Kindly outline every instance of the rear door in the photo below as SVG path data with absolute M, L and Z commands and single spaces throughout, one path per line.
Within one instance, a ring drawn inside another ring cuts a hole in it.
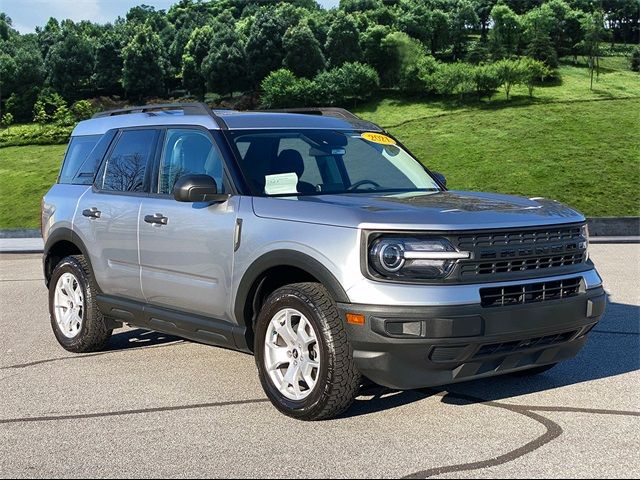
M 138 220 L 142 199 L 148 194 L 152 169 L 159 136 L 159 129 L 140 128 L 123 130 L 118 133 L 95 179 L 93 188 L 88 189 L 79 201 L 74 221 L 74 228 L 80 236 L 87 247 L 96 279 L 103 293 L 143 301 L 140 279 L 140 271 L 138 255 Z
M 143 292 L 149 304 L 197 314 L 221 320 L 229 320 L 229 311 L 234 250 L 234 237 L 240 196 L 232 196 L 224 203 L 187 203 L 175 201 L 171 193 L 177 179 L 186 174 L 207 174 L 214 178 L 221 193 L 230 189 L 224 173 L 222 155 L 208 130 L 192 127 L 167 128 L 164 135 L 158 165 L 156 169 L 150 196 L 142 199 L 139 221 L 141 279 Z

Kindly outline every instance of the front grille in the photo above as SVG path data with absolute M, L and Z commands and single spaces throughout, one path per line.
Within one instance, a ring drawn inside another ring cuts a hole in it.
M 491 344 L 482 346 L 473 357 L 474 359 L 493 355 L 506 355 L 531 348 L 537 347 L 548 346 L 561 343 L 568 341 L 576 335 L 577 331 L 571 331 L 564 333 L 514 341 Z
M 481 303 L 481 307 L 496 307 L 541 302 L 565 298 L 577 295 L 580 291 L 581 277 L 576 277 L 562 280 L 518 285 L 512 285 L 504 287 L 493 287 L 480 289 Z
M 462 266 L 461 271 L 462 276 L 491 274 L 513 272 L 517 272 L 560 267 L 579 264 L 584 262 L 586 256 L 582 253 L 571 254 L 558 256 L 544 256 L 513 260 L 493 262 L 482 262 L 466 263 Z
M 458 247 L 461 249 L 476 249 L 477 247 L 496 246 L 510 246 L 528 244 L 534 244 L 538 245 L 546 243 L 550 243 L 569 240 L 577 240 L 581 238 L 581 226 L 570 226 L 568 227 L 553 227 L 541 229 L 512 231 L 510 232 L 494 232 L 463 235 L 458 235 Z
M 549 270 L 567 271 L 574 267 L 573 271 L 586 261 L 586 239 L 582 235 L 581 225 L 571 225 L 569 226 L 523 229 L 511 231 L 480 232 L 456 235 L 452 239 L 458 250 L 472 252 L 472 259 L 459 262 L 457 270 L 460 280 L 469 280 L 486 275 L 495 275 L 505 278 L 522 277 L 548 274 Z

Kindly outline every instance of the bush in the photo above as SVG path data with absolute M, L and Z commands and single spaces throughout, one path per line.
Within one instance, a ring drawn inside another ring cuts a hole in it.
M 466 94 L 475 91 L 475 84 L 473 67 L 465 63 L 459 62 L 451 64 L 441 64 L 435 75 L 435 82 L 436 90 L 439 94 L 446 95 L 450 95 L 455 94 L 461 97 Z
M 261 83 L 262 92 L 261 103 L 264 108 L 275 108 L 296 107 L 314 105 L 318 100 L 318 87 L 314 81 L 304 78 L 298 78 L 290 71 L 286 69 L 280 69 L 269 74 Z
M 491 97 L 494 92 L 500 87 L 501 81 L 496 67 L 492 64 L 488 64 L 486 65 L 478 65 L 473 70 L 473 77 L 476 93 L 479 99 L 485 96 Z
M 434 76 L 440 65 L 434 57 L 426 55 L 422 55 L 417 61 L 409 64 L 404 67 L 401 73 L 399 84 L 400 90 L 406 93 L 414 94 L 431 93 L 436 92 Z
M 357 101 L 370 98 L 379 89 L 379 77 L 375 69 L 367 65 L 357 62 L 346 63 L 337 69 L 336 76 L 337 74 L 339 88 L 338 95 L 340 102 L 352 102 L 355 107 Z
M 54 121 L 57 111 L 62 107 L 67 108 L 67 104 L 60 94 L 46 88 L 45 90 L 41 91 L 33 108 L 33 121 L 34 121 L 43 125 L 52 121 Z M 61 118 L 62 111 L 58 118 Z
M 630 66 L 631 70 L 636 72 L 640 72 L 640 47 L 636 47 L 631 54 L 630 61 Z
M 542 62 L 528 57 L 524 57 L 517 62 L 520 70 L 520 81 L 527 86 L 529 92 L 529 96 L 532 97 L 534 88 L 537 83 L 542 81 L 551 74 L 551 70 Z
M 71 108 L 72 113 L 77 121 L 85 120 L 91 118 L 96 111 L 96 110 L 88 100 L 79 100 L 74 103 Z
M 4 128 L 9 129 L 9 127 L 13 124 L 14 120 L 13 114 L 9 113 L 5 113 L 2 117 L 0 121 L 1 126 Z
M 518 60 L 504 59 L 494 63 L 501 85 L 504 87 L 507 100 L 509 100 L 511 88 L 515 85 L 522 83 L 522 71 Z
M 14 127 L 0 131 L 0 147 L 31 145 L 63 144 L 67 143 L 73 128 L 71 125 L 66 127 L 49 124 L 50 125 L 40 126 L 32 124 L 16 125 Z

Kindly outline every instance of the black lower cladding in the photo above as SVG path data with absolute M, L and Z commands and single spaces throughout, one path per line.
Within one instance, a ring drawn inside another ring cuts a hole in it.
M 442 385 L 555 363 L 574 357 L 585 344 L 587 334 L 600 319 L 605 309 L 606 297 L 603 289 L 598 287 L 570 297 L 537 303 L 517 304 L 488 308 L 476 305 L 413 307 L 394 307 L 338 303 L 341 312 L 365 314 L 366 320 L 363 326 L 346 324 L 358 368 L 363 374 L 375 382 L 391 388 L 408 389 Z

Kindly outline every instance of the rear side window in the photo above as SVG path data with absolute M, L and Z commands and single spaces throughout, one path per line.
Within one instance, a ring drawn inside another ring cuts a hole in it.
M 150 129 L 130 130 L 123 131 L 111 153 L 107 157 L 103 170 L 102 185 L 97 186 L 103 190 L 110 191 L 135 192 L 143 192 L 145 185 L 145 174 L 150 160 L 154 153 L 157 139 L 158 131 Z
M 82 136 L 72 137 L 67 150 L 59 178 L 59 183 L 65 184 L 76 183 L 74 180 L 78 172 L 100 139 L 102 135 L 92 135 L 88 136 Z M 91 184 L 93 177 L 87 182 Z

